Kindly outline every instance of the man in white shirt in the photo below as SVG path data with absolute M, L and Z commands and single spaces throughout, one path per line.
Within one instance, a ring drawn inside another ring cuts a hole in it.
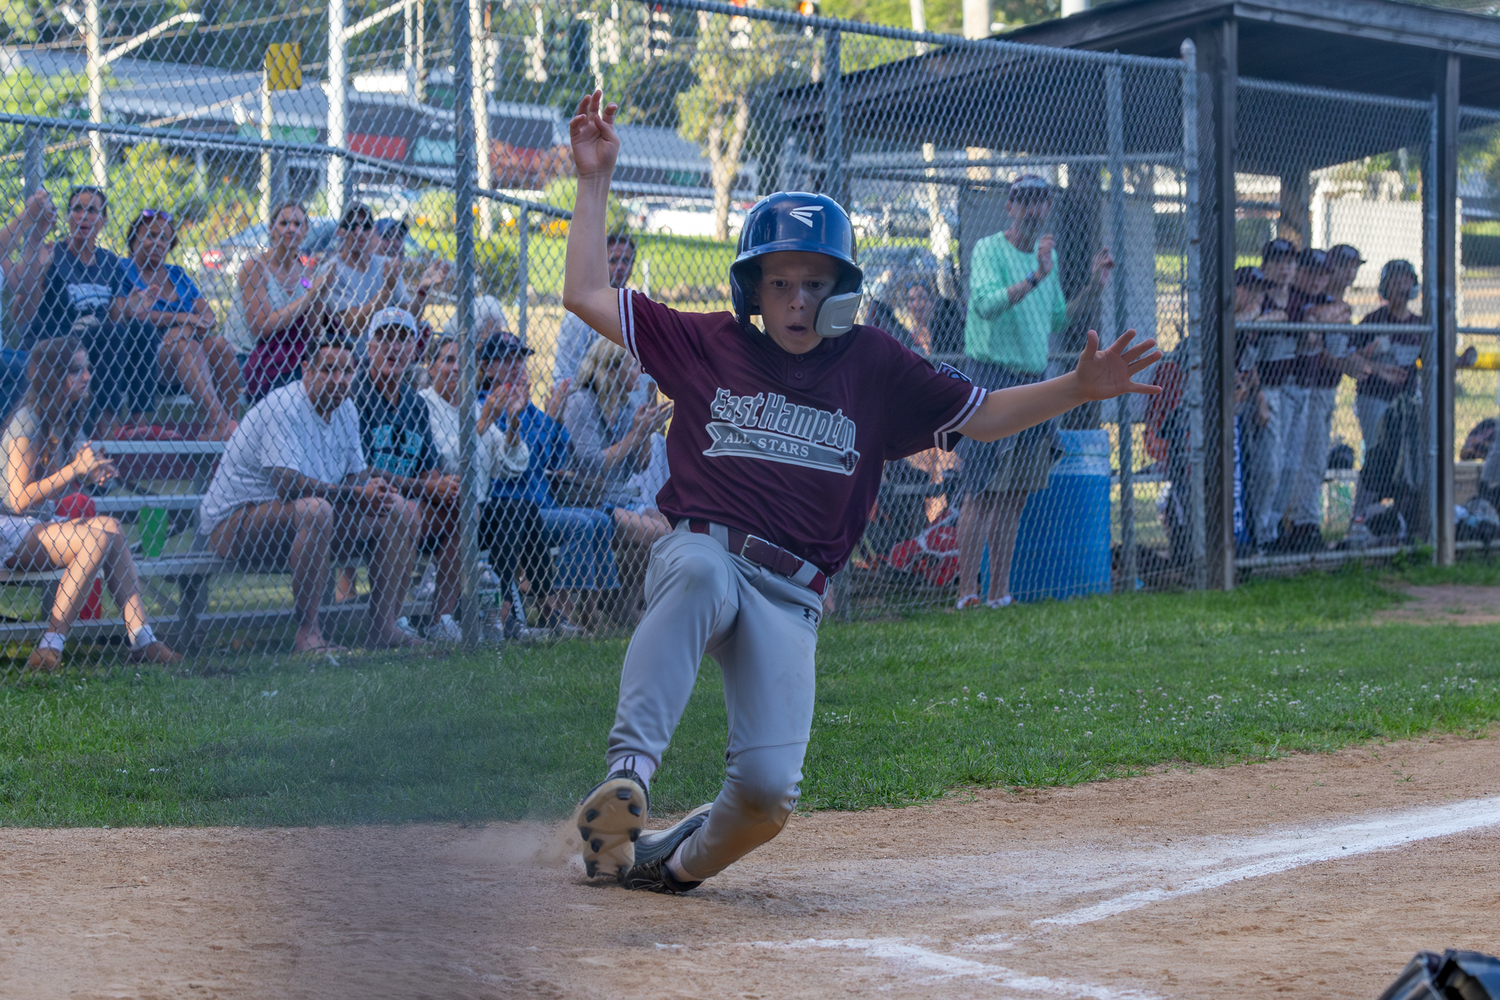
M 396 624 L 409 582 L 422 519 L 420 504 L 405 498 L 382 478 L 369 476 L 361 444 L 358 414 L 349 396 L 357 367 L 352 344 L 348 339 L 325 337 L 311 343 L 303 362 L 304 378 L 272 392 L 248 412 L 231 438 L 200 508 L 200 529 L 219 556 L 254 565 L 290 569 L 298 628 L 293 648 L 300 653 L 335 650 L 319 630 L 319 610 L 332 556 L 366 555 L 371 583 L 367 645 L 378 647 L 410 646 L 420 642 Z

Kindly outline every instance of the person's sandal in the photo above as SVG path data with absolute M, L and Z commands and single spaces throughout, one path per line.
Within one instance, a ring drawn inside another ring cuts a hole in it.
M 171 649 L 158 639 L 138 649 L 131 649 L 126 658 L 131 662 L 164 665 L 173 665 L 182 661 L 183 657 Z
M 27 660 L 27 669 L 38 672 L 49 673 L 55 672 L 60 669 L 62 654 L 60 650 L 38 647 L 33 649 Z

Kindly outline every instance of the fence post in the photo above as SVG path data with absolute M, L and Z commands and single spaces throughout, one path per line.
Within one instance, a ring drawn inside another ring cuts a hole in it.
M 1107 155 L 1110 174 L 1111 242 L 1117 257 L 1113 285 L 1113 311 L 1109 343 L 1126 331 L 1127 318 L 1126 271 L 1128 255 L 1125 248 L 1124 157 L 1122 74 L 1120 63 L 1114 60 L 1104 69 L 1107 121 Z M 1122 571 L 1127 591 L 1134 591 L 1138 575 L 1134 517 L 1132 396 L 1120 396 L 1117 403 Z
M 1181 43 L 1182 65 L 1182 100 L 1185 269 L 1187 379 L 1185 404 L 1188 410 L 1189 434 L 1188 473 L 1190 495 L 1189 518 L 1189 584 L 1192 589 L 1205 589 L 1207 585 L 1205 518 L 1205 451 L 1203 409 L 1203 314 L 1199 227 L 1199 198 L 1200 192 L 1198 127 L 1197 57 L 1196 46 L 1190 38 Z
M 462 127 L 455 129 L 455 261 L 460 363 L 460 420 L 459 424 L 460 476 L 461 587 L 460 612 L 464 642 L 467 647 L 477 644 L 483 629 L 478 599 L 477 501 L 475 492 L 476 418 L 476 372 L 473 330 L 476 147 L 474 130 Z M 454 33 L 455 121 L 461 123 L 470 120 L 473 74 L 468 0 L 454 0 Z
M 824 97 L 823 148 L 824 173 L 822 191 L 847 208 L 843 166 L 844 151 L 842 120 L 841 32 L 836 29 L 825 29 L 824 39 L 823 92 Z
M 518 269 L 517 280 L 518 336 L 523 345 L 528 345 L 529 279 L 529 209 L 523 207 L 519 210 L 518 231 Z
M 1454 464 L 1456 432 L 1455 356 L 1457 343 L 1457 308 L 1460 277 L 1457 258 L 1458 138 L 1461 64 L 1458 55 L 1448 55 L 1440 62 L 1434 128 L 1433 238 L 1435 271 L 1427 283 L 1433 286 L 1432 311 L 1424 314 L 1434 318 L 1433 408 L 1434 420 L 1433 442 L 1435 462 L 1431 471 L 1434 482 L 1434 558 L 1439 565 L 1452 565 L 1456 560 Z

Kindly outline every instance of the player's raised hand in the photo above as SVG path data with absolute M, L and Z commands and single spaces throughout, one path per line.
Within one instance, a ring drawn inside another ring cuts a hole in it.
M 615 103 L 603 104 L 602 91 L 597 90 L 581 99 L 575 115 L 570 122 L 570 135 L 573 155 L 578 177 L 612 173 L 620 150 L 620 142 L 613 124 L 618 107 Z
M 1106 349 L 1100 351 L 1098 331 L 1090 330 L 1076 369 L 1079 386 L 1085 397 L 1091 400 L 1106 400 L 1128 393 L 1153 395 L 1162 391 L 1160 386 L 1133 382 L 1132 377 L 1163 358 L 1161 352 L 1155 349 L 1156 343 L 1153 338 L 1132 346 L 1128 346 L 1137 331 L 1129 330 Z

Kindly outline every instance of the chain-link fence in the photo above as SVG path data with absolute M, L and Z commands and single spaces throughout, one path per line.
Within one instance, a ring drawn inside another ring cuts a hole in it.
M 1365 555 L 1435 538 L 1435 392 L 1423 382 L 1433 376 L 1437 338 L 1432 305 L 1424 296 L 1433 267 L 1426 254 L 1434 244 L 1435 215 L 1425 195 L 1436 118 L 1434 103 L 1338 92 L 1242 78 L 1237 94 L 1235 311 L 1237 392 L 1236 436 L 1241 448 L 1235 474 L 1244 496 L 1235 536 L 1241 570 Z
M 1495 339 L 1500 332 L 1500 202 L 1495 199 L 1496 150 L 1500 150 L 1500 114 L 1486 109 L 1461 108 L 1459 118 L 1460 181 L 1458 213 L 1461 221 L 1459 253 L 1460 261 L 1456 323 L 1462 362 L 1457 374 L 1454 398 L 1455 461 L 1454 470 L 1454 501 L 1459 508 L 1456 529 L 1458 547 L 1489 549 L 1500 528 L 1495 511 L 1500 505 L 1500 450 L 1491 461 L 1497 406 L 1497 372 L 1500 368 L 1500 348 Z
M 867 534 L 831 587 L 828 609 L 844 615 L 1206 583 L 1217 395 L 1204 389 L 1218 354 L 1203 331 L 1234 327 L 1235 561 L 1241 571 L 1392 553 L 1436 537 L 1439 424 L 1455 418 L 1460 543 L 1485 544 L 1500 525 L 1483 471 L 1497 393 L 1489 226 L 1500 224 L 1483 184 L 1465 202 L 1456 414 L 1439 414 L 1433 293 L 1435 104 L 1241 79 L 1236 97 L 1234 316 L 1219 316 L 1201 167 L 1211 156 L 1206 93 L 1190 44 L 1176 61 L 957 39 L 692 0 L 532 5 L 410 3 L 201 15 L 143 8 L 40 20 L 5 51 L 0 177 L 15 220 L 0 233 L 5 268 L 6 562 L 0 595 L 12 652 L 48 666 L 64 632 L 84 656 L 104 656 L 110 643 L 241 650 L 564 636 L 631 626 L 650 544 L 670 528 L 653 501 L 668 474 L 655 385 L 560 304 L 573 185 L 566 122 L 579 95 L 597 86 L 619 103 L 621 152 L 609 212 L 611 278 L 681 311 L 729 310 L 728 270 L 745 210 L 772 190 L 821 190 L 848 206 L 865 275 L 861 321 L 994 387 L 1066 372 L 1089 329 L 1156 337 L 1167 356 L 1150 374 L 1161 395 L 1083 408 L 998 445 L 929 451 L 889 464 Z M 1469 109 L 1460 120 L 1472 172 L 1486 170 L 1496 116 Z
M 669 528 L 653 501 L 668 472 L 652 384 L 561 306 L 564 247 L 573 194 L 566 122 L 577 96 L 597 85 L 619 102 L 622 151 L 611 206 L 611 277 L 677 309 L 725 310 L 737 226 L 754 199 L 776 189 L 824 190 L 850 208 L 866 278 L 862 321 L 991 385 L 1028 381 L 1066 370 L 1090 327 L 1111 338 L 1131 327 L 1163 342 L 1168 404 L 1089 407 L 997 448 L 924 453 L 889 465 L 869 533 L 830 589 L 829 608 L 861 615 L 961 598 L 1032 600 L 1194 580 L 1203 556 L 1202 488 L 1191 485 L 1200 372 L 1190 331 L 1198 300 L 1195 74 L 1190 62 L 1081 54 L 923 35 L 752 9 L 629 1 L 604 5 L 422 5 L 279 11 L 245 5 L 213 18 L 134 8 L 33 25 L 30 43 L 6 48 L 3 185 L 16 221 L 5 230 L 6 560 L 0 593 L 12 655 L 51 667 L 66 635 L 71 658 L 167 657 L 166 650 L 256 651 L 570 635 L 629 626 L 638 612 L 646 551 Z

